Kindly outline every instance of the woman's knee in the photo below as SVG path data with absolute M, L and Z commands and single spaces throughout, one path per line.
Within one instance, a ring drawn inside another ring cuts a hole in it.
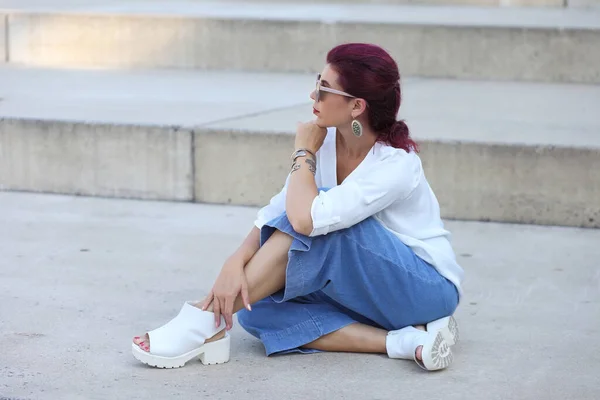
M 246 309 L 242 309 L 236 313 L 238 321 L 238 322 L 241 326 L 245 328 L 245 326 L 249 325 L 252 318 L 252 312 L 251 312 Z
M 259 332 L 257 328 L 253 322 L 253 313 L 245 309 L 242 309 L 236 313 L 239 325 L 247 332 L 253 336 L 259 337 Z
M 265 308 L 265 303 L 270 302 L 270 298 L 267 298 L 252 304 L 252 311 L 243 308 L 236 313 L 239 324 L 246 330 L 254 328 L 261 325 L 261 321 L 265 318 L 265 312 L 267 311 Z

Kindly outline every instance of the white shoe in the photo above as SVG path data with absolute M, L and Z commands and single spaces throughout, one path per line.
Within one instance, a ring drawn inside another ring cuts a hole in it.
M 160 368 L 176 368 L 183 367 L 187 362 L 196 357 L 205 365 L 225 363 L 230 360 L 230 336 L 226 333 L 224 338 L 205 344 L 206 339 L 210 338 L 225 328 L 225 323 L 222 317 L 220 327 L 215 327 L 214 313 L 202 310 L 192 305 L 193 302 L 186 302 L 177 316 L 161 327 L 148 333 L 150 341 L 150 351 L 146 352 L 134 343 L 132 347 L 133 356 L 144 364 Z
M 432 322 L 427 324 L 426 331 L 419 330 L 411 326 L 398 330 L 389 332 L 386 341 L 387 354 L 391 358 L 396 358 L 414 360 L 421 368 L 432 371 L 447 368 L 453 361 L 453 355 L 450 346 L 455 344 L 459 338 L 458 325 L 453 317 L 449 316 Z M 422 346 L 421 357 L 423 361 L 416 359 L 416 351 L 419 346 Z
M 448 344 L 448 345 L 452 346 L 456 344 L 459 340 L 459 331 L 458 324 L 453 316 L 448 316 L 426 324 L 426 328 L 427 332 L 440 332 Z

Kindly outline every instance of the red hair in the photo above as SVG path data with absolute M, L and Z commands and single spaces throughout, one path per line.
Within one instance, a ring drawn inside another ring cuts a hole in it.
M 384 142 L 396 148 L 401 148 L 408 152 L 413 151 L 418 152 L 418 145 L 411 139 L 408 127 L 403 120 L 396 120 L 401 101 L 400 75 L 397 64 L 385 50 L 376 45 L 359 43 L 350 43 L 337 46 L 330 50 L 326 57 L 327 62 L 339 75 L 338 82 L 344 91 L 367 101 L 368 105 L 367 111 L 369 124 L 379 136 L 378 141 Z

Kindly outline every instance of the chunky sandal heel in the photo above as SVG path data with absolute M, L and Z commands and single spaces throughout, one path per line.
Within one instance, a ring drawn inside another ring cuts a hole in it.
M 230 359 L 230 350 L 231 342 L 230 335 L 227 333 L 225 337 L 219 340 L 212 342 L 204 344 L 204 351 L 199 357 L 200 361 L 205 365 L 209 365 L 227 363 Z

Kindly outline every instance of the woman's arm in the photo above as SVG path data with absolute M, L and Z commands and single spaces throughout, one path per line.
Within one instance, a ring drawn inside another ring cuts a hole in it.
M 251 310 L 247 283 L 244 270 L 245 266 L 259 249 L 260 231 L 257 227 L 253 227 L 249 234 L 239 247 L 225 262 L 210 292 L 202 303 L 202 310 L 206 311 L 212 307 L 215 319 L 215 326 L 220 326 L 222 316 L 225 320 L 227 330 L 231 329 L 233 325 L 233 304 L 240 294 L 244 305 L 249 310 Z
M 292 170 L 290 177 L 286 202 L 286 211 L 289 221 L 296 232 L 308 236 L 313 230 L 313 223 L 311 215 L 311 207 L 314 200 L 318 194 L 318 189 L 316 184 L 314 175 L 309 168 L 316 162 L 309 156 L 302 156 L 297 159 L 295 165 L 298 166 L 296 170 Z
M 314 156 L 321 147 L 327 134 L 327 129 L 319 126 L 313 121 L 307 123 L 299 124 L 296 134 L 295 145 L 296 150 L 301 149 L 307 149 L 311 152 L 306 155 L 298 157 L 292 167 L 290 174 L 285 205 L 287 217 L 295 231 L 308 236 L 313 230 L 313 223 L 311 213 L 312 203 L 319 193 L 315 179 L 316 169 L 316 160 Z
M 255 225 L 249 233 L 240 246 L 230 256 L 226 263 L 234 262 L 240 264 L 245 267 L 245 266 L 255 254 L 256 254 L 260 247 L 260 231 Z

